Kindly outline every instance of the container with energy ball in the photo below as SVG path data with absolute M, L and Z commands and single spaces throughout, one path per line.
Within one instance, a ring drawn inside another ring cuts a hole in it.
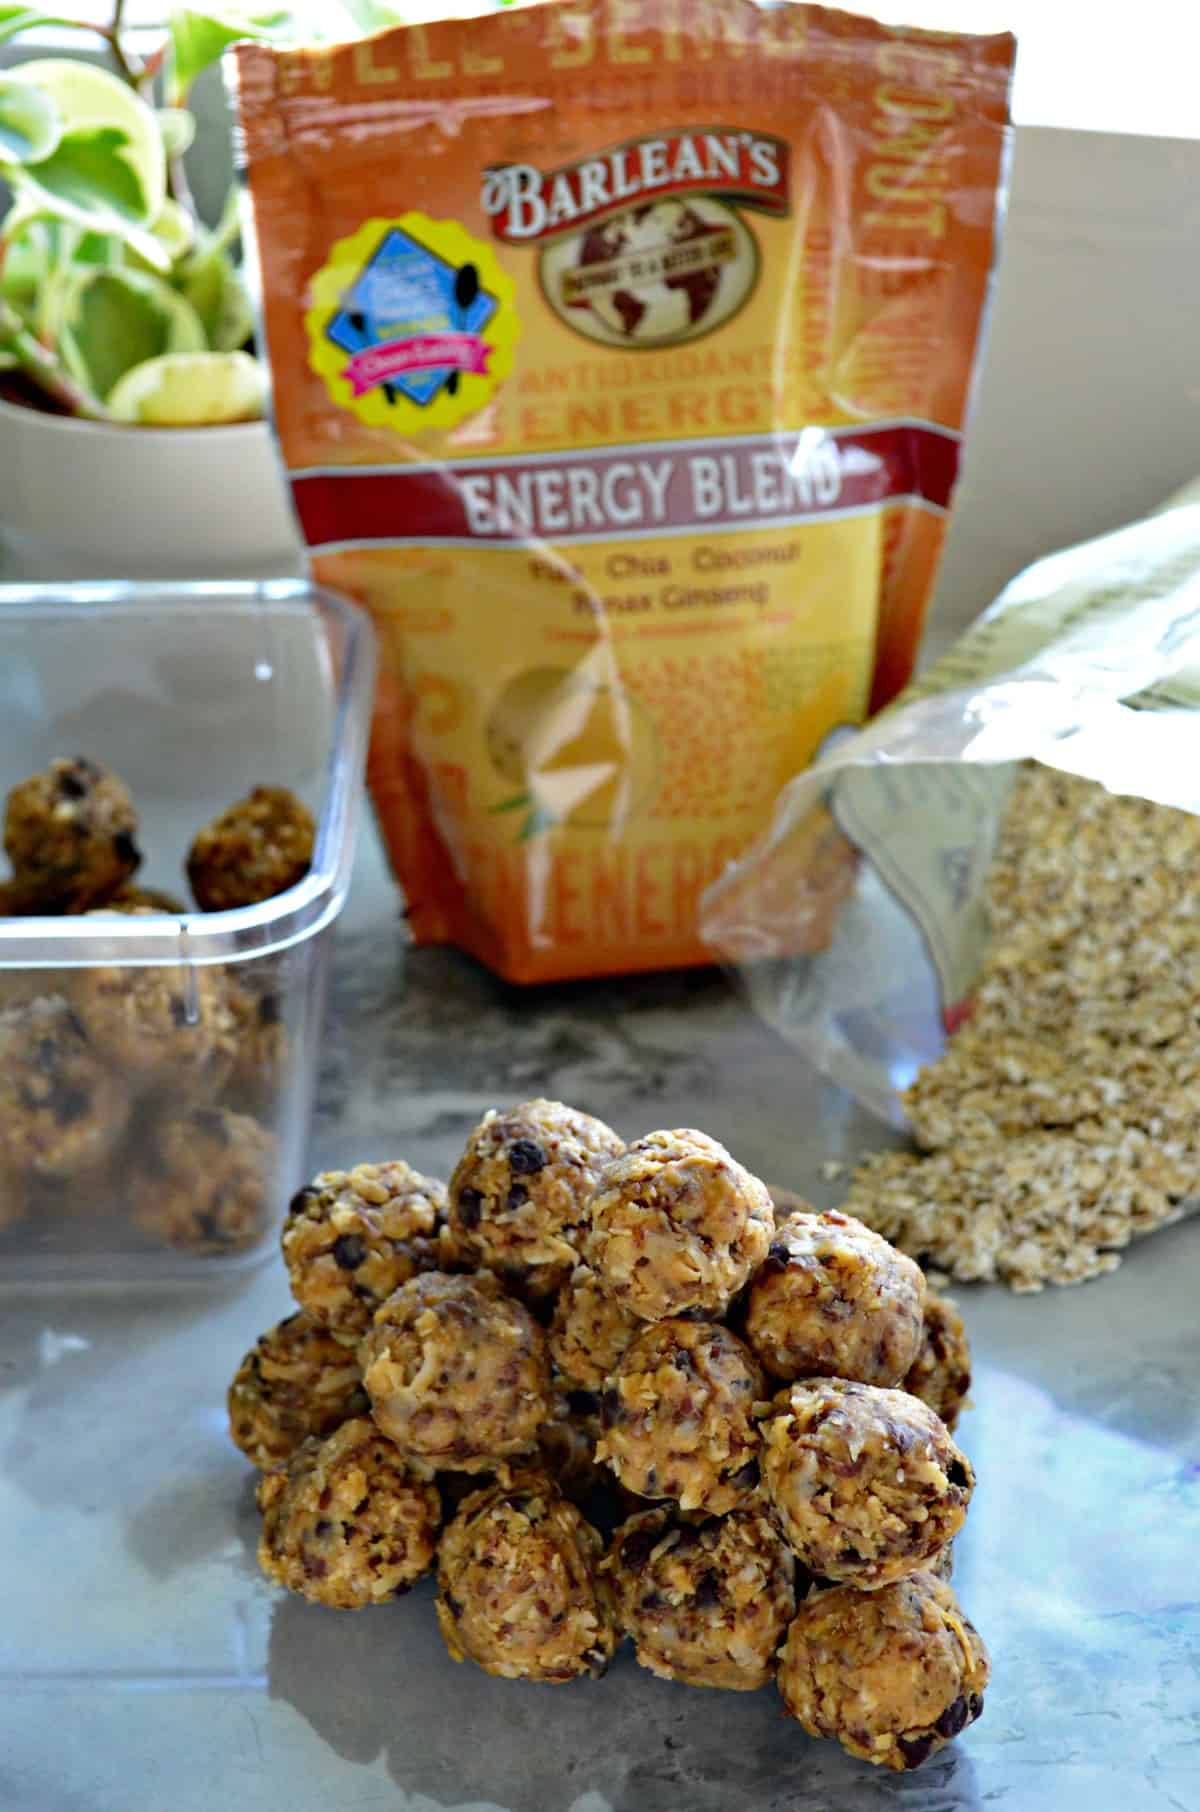
M 301 528 L 322 578 L 368 605 L 386 650 L 369 778 L 417 941 L 457 943 L 518 982 L 709 962 L 697 923 L 701 891 L 766 826 L 776 794 L 838 724 L 857 723 L 892 697 L 910 674 L 955 490 L 1005 163 L 1012 38 L 900 30 L 795 0 L 551 0 L 550 4 L 394 29 L 346 46 L 296 50 L 246 43 L 231 54 L 280 443 Z M 841 871 L 838 847 L 817 820 L 813 844 Z
M 373 635 L 356 608 L 301 582 L 259 584 L 0 588 L 0 812 L 9 878 L 0 878 L 0 1288 L 208 1283 L 267 1254 L 308 1167 L 307 1141 L 334 923 L 347 893 L 372 694 Z M 317 1355 L 338 1341 L 339 1284 L 368 1321 L 369 1289 L 385 1295 L 404 1279 L 408 1250 L 373 1253 L 356 1276 L 325 1256 L 336 1240 L 314 1209 L 301 1215 L 290 1259 L 303 1273 L 315 1326 L 301 1342 L 294 1328 L 267 1343 L 243 1382 L 239 1413 L 248 1449 L 270 1456 L 287 1434 L 321 1432 L 325 1419 L 296 1406 Z M 418 1200 L 401 1232 L 409 1243 L 437 1221 L 437 1203 Z M 338 1198 L 327 1220 L 348 1219 L 354 1202 Z M 358 1177 L 365 1198 L 378 1199 L 376 1179 Z M 336 1366 L 331 1401 L 349 1398 Z

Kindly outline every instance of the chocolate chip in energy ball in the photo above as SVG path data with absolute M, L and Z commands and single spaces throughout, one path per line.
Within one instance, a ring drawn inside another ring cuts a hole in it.
M 89 789 L 89 780 L 78 771 L 79 763 L 72 767 L 65 769 L 58 777 L 58 789 L 66 798 L 77 799 L 83 798 Z
M 630 1572 L 637 1573 L 642 1571 L 649 1560 L 658 1538 L 656 1533 L 645 1529 L 639 1529 L 632 1532 L 625 1538 L 620 1547 L 620 1555 L 622 1563 Z
M 358 1268 L 363 1262 L 366 1256 L 367 1249 L 363 1240 L 356 1235 L 341 1235 L 335 1241 L 332 1249 L 336 1264 L 340 1269 L 349 1271 Z
M 702 1576 L 697 1583 L 694 1594 L 694 1601 L 698 1608 L 709 1608 L 719 1603 L 720 1591 L 716 1575 L 710 1572 Z
M 480 1224 L 483 1195 L 478 1189 L 464 1188 L 459 1190 L 457 1200 L 458 1219 L 465 1229 L 472 1230 Z
M 545 1168 L 547 1161 L 547 1155 L 543 1148 L 535 1142 L 527 1139 L 519 1139 L 509 1149 L 509 1166 L 516 1174 L 533 1175 Z
M 61 1127 L 65 1127 L 76 1123 L 88 1113 L 91 1103 L 91 1094 L 83 1089 L 60 1085 L 54 1089 L 45 1104 Z
M 937 1733 L 949 1741 L 954 1739 L 979 1714 L 977 1710 L 973 1712 L 967 1697 L 961 1694 L 942 1714 L 936 1722 Z M 978 1708 L 982 1709 L 981 1699 Z

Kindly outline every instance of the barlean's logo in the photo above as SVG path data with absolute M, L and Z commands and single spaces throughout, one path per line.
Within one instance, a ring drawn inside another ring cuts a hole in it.
M 697 338 L 727 321 L 748 299 L 758 274 L 758 246 L 738 209 L 784 215 L 790 212 L 788 146 L 777 138 L 741 129 L 714 128 L 666 133 L 624 144 L 548 172 L 524 163 L 493 167 L 484 172 L 481 202 L 498 240 L 537 248 L 543 293 L 561 320 L 590 339 L 613 345 L 651 347 Z

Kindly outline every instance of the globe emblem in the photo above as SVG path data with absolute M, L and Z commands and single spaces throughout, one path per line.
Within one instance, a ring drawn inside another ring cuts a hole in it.
M 553 243 L 544 254 L 542 281 L 547 298 L 568 324 L 588 337 L 610 344 L 659 345 L 693 338 L 716 327 L 740 306 L 752 289 L 757 269 L 757 250 L 751 234 L 734 211 L 710 196 L 673 197 L 640 203 Z

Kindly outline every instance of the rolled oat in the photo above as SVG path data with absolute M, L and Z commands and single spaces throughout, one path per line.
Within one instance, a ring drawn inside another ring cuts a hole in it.
M 1129 1240 L 1180 1218 L 1200 1183 L 1200 818 L 1032 765 L 1019 776 L 1008 806 L 987 886 L 994 935 L 972 994 L 970 1016 L 939 1059 L 922 1070 L 903 1098 L 916 1141 L 930 1156 L 891 1152 L 871 1157 L 854 1172 L 847 1208 L 893 1242 L 962 1281 L 1002 1279 L 1020 1291 L 1080 1281 L 1113 1269 Z

